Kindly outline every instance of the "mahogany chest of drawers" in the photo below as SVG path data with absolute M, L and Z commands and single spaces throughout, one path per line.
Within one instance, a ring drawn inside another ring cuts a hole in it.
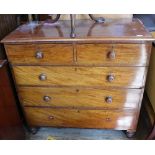
M 122 20 L 117 20 L 113 21 L 109 20 L 102 24 L 96 24 L 92 21 L 88 20 L 78 20 L 76 23 L 76 38 L 70 38 L 70 25 L 69 21 L 63 21 L 53 24 L 48 24 L 43 22 L 37 23 L 31 23 L 20 26 L 3 40 L 14 78 L 18 94 L 25 116 L 30 127 L 48 126 L 65 127 L 90 128 L 98 128 L 109 129 L 126 130 L 128 134 L 134 133 L 136 130 L 145 83 L 146 75 L 149 63 L 149 59 L 151 51 L 152 37 L 139 20 L 135 19 L 131 20 L 126 19 Z

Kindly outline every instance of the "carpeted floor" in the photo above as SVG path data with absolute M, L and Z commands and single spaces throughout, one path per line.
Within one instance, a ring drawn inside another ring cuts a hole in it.
M 97 140 L 108 139 L 106 140 L 115 139 L 127 139 L 126 135 L 123 132 L 119 131 L 110 130 L 94 129 L 87 129 L 69 128 L 40 128 L 40 130 L 36 133 L 38 134 L 32 135 L 34 134 L 29 134 L 27 135 L 27 139 L 36 140 L 34 139 L 41 140 L 51 139 L 54 140 L 54 139 L 61 140 Z

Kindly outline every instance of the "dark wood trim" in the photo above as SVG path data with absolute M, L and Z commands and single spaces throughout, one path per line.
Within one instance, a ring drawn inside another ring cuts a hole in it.
M 155 41 L 155 39 L 151 38 L 152 37 L 148 38 L 139 38 L 137 39 L 136 37 L 130 38 L 112 38 L 108 37 L 110 38 L 86 38 L 88 39 L 80 38 L 56 38 L 40 40 L 38 39 L 39 40 L 35 39 L 35 40 L 30 39 L 28 40 L 24 39 L 26 40 L 23 39 L 19 41 L 20 40 L 2 40 L 1 43 L 5 43 L 6 45 L 9 44 L 19 44 L 36 43 L 137 43 L 141 44 L 144 43 L 151 42 Z
M 51 106 L 53 107 L 49 106 L 32 106 L 26 105 L 22 107 L 38 108 L 43 108 L 58 109 L 68 109 L 83 110 L 102 110 L 102 111 L 106 110 L 104 111 L 108 110 L 120 112 L 123 111 L 128 111 L 137 113 L 138 109 L 136 107 L 135 109 L 131 108 L 122 108 L 124 109 L 116 108 L 104 108 L 92 107 L 94 108 L 90 107 L 86 107 L 78 106 L 80 107 L 66 106 Z M 139 112 L 138 113 L 139 115 Z

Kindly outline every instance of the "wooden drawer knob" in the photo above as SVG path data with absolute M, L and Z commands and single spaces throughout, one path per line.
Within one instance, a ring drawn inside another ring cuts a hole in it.
M 42 81 L 48 80 L 47 79 L 47 78 L 46 74 L 43 73 L 39 75 L 39 79 Z
M 48 119 L 52 120 L 53 118 L 54 120 L 54 116 L 49 116 Z
M 49 96 L 44 96 L 43 99 L 45 102 L 49 102 L 51 99 L 51 97 Z
M 111 96 L 107 96 L 105 99 L 106 102 L 108 103 L 112 103 L 113 100 Z
M 37 51 L 35 55 L 36 58 L 38 59 L 42 59 L 43 57 L 43 52 L 39 51 Z
M 110 82 L 112 82 L 115 78 L 115 76 L 110 74 L 110 75 L 107 76 L 107 80 Z
M 112 52 L 111 50 L 108 54 L 108 58 L 112 60 L 116 58 L 116 54 L 114 50 Z
M 107 122 L 112 120 L 111 119 L 111 118 L 108 117 L 104 119 L 107 121 Z

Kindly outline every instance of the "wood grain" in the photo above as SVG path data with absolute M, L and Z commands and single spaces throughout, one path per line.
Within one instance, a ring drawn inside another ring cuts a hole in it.
M 11 64 L 13 73 L 18 91 L 19 97 L 28 122 L 31 127 L 44 126 L 69 127 L 88 128 L 102 128 L 135 131 L 137 125 L 141 103 L 149 61 L 151 46 L 151 42 L 155 40 L 145 28 L 141 21 L 137 19 L 124 19 L 120 20 L 106 20 L 106 23 L 97 24 L 90 20 L 76 20 L 76 38 L 70 38 L 70 21 L 60 21 L 54 24 L 48 24 L 44 22 L 34 23 L 32 29 L 32 23 L 27 23 L 19 27 L 13 32 L 2 40 L 7 50 L 7 55 Z M 43 57 L 36 59 L 36 51 L 42 52 Z M 111 103 L 106 102 L 107 96 L 110 97 Z M 109 52 L 113 53 L 109 58 Z
M 97 87 L 104 86 L 113 86 L 117 87 L 136 88 L 143 87 L 144 85 L 143 81 L 145 73 L 145 67 L 93 67 L 64 67 L 34 66 L 13 66 L 13 71 L 15 75 L 16 83 L 19 85 L 31 85 L 48 86 L 46 85 L 53 86 L 99 86 Z M 112 75 L 116 78 L 111 82 L 108 81 L 107 78 L 108 75 Z M 38 78 L 44 73 L 47 78 L 46 80 L 42 81 Z
M 50 64 L 55 64 L 53 65 L 60 64 L 72 64 L 73 62 L 73 48 L 72 44 L 31 44 L 29 45 L 5 45 L 6 50 L 7 48 L 7 53 L 9 60 L 12 64 Z M 43 56 L 43 58 L 37 59 L 36 56 L 37 52 L 41 52 Z
M 77 51 L 77 63 L 80 65 L 87 64 L 99 65 L 110 65 L 114 66 L 118 65 L 125 66 L 123 65 L 134 66 L 147 66 L 151 50 L 151 44 L 78 44 L 76 45 Z M 115 54 L 115 58 L 113 59 L 112 60 L 109 56 L 110 52 L 114 52 Z
M 42 108 L 32 108 L 26 107 L 24 108 L 25 114 L 29 124 L 32 126 L 48 126 L 65 127 L 69 127 L 88 128 L 95 128 L 114 129 L 122 130 L 131 129 L 135 129 L 136 127 L 134 123 L 135 115 L 136 117 L 136 112 L 132 111 L 114 111 L 94 110 L 74 110 L 62 109 Z
M 85 88 L 64 88 L 53 88 L 33 87 L 19 87 L 18 90 L 19 95 L 23 106 L 36 106 L 57 107 L 74 107 L 79 108 L 77 107 L 86 108 L 110 108 L 118 109 L 127 108 L 131 108 L 135 109 L 138 108 L 139 101 L 141 92 L 141 89 L 105 89 Z M 112 102 L 108 103 L 106 100 L 110 95 L 112 98 Z M 50 101 L 45 101 L 44 98 L 46 96 L 50 97 Z
M 70 34 L 71 30 L 70 25 L 70 20 L 66 21 L 59 21 L 58 23 L 52 24 L 48 24 L 45 22 L 33 23 L 33 27 L 32 28 L 32 23 L 27 23 L 19 27 L 13 32 L 7 36 L 2 40 L 3 43 L 8 44 L 16 44 L 37 42 L 38 43 L 48 43 L 59 42 L 63 43 L 67 42 L 69 43 L 76 42 L 80 42 L 84 43 L 91 42 L 91 43 L 98 42 L 115 43 L 113 42 L 121 43 L 119 42 L 134 43 L 142 43 L 152 41 L 154 40 L 150 34 L 145 28 L 141 21 L 137 19 L 119 19 L 117 20 L 108 20 L 107 19 L 105 23 L 97 24 L 93 22 L 95 21 L 89 20 L 77 20 L 76 23 L 76 38 L 70 38 Z

